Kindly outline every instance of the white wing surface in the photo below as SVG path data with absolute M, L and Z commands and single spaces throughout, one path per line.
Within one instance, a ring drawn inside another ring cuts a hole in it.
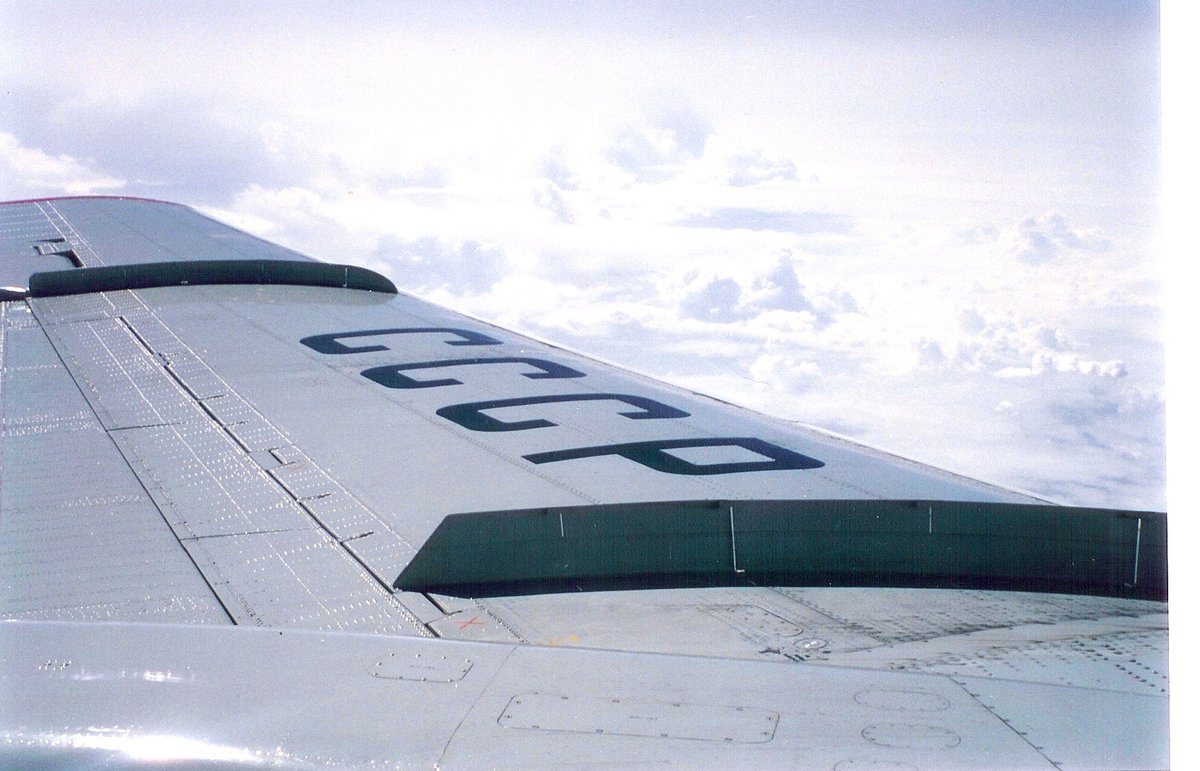
M 320 263 L 220 224 L 180 205 L 137 199 L 79 197 L 0 204 L 0 630 L 0 765 L 154 762 L 284 767 L 514 767 L 579 765 L 858 768 L 1161 768 L 1167 766 L 1166 525 L 1164 514 L 1060 507 L 715 401 L 399 294 L 389 280 L 358 267 Z

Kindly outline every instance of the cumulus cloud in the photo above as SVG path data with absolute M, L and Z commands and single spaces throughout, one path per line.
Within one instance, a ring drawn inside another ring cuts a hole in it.
M 195 95 L 173 90 L 127 97 L 101 90 L 83 95 L 53 91 L 37 93 L 18 86 L 6 123 L 25 141 L 39 147 L 70 147 L 73 155 L 90 159 L 88 163 L 106 169 L 120 169 L 123 177 L 154 196 L 179 197 L 192 204 L 221 201 L 251 182 L 271 186 L 286 186 L 302 183 L 307 165 L 284 164 L 269 149 L 260 132 L 258 119 L 253 113 L 199 99 Z
M 961 308 L 957 314 L 957 330 L 952 330 L 946 339 L 923 338 L 916 343 L 918 361 L 925 366 L 938 366 L 949 363 L 968 371 L 989 373 L 1002 378 L 1039 376 L 1048 373 L 1074 373 L 1091 377 L 1120 378 L 1127 374 L 1127 365 L 1118 359 L 1096 359 L 1088 356 L 1074 340 L 1062 330 L 1038 321 L 1022 319 L 1011 312 L 997 313 L 978 308 Z
M 610 162 L 642 181 L 661 181 L 678 170 L 683 163 L 703 156 L 706 143 L 713 130 L 709 120 L 689 107 L 671 107 L 664 106 L 656 109 L 644 123 L 629 124 L 618 130 L 605 154 Z
M 948 360 L 938 341 L 928 338 L 921 338 L 916 345 L 918 366 L 925 367 L 934 367 L 942 365 Z
M 756 231 L 777 231 L 802 235 L 823 233 L 846 234 L 850 228 L 849 219 L 843 215 L 817 211 L 786 211 L 738 207 L 723 207 L 692 215 L 678 220 L 676 224 L 688 227 L 727 229 L 740 229 Z
M 1101 361 L 1092 360 L 1074 353 L 1061 354 L 1048 351 L 1038 351 L 1033 354 L 1031 362 L 1028 366 L 1001 368 L 994 373 L 999 377 L 1024 377 L 1041 375 L 1048 372 L 1077 373 L 1082 375 L 1113 378 L 1125 377 L 1127 373 L 1126 365 L 1119 360 Z
M 768 386 L 774 390 L 795 393 L 800 393 L 808 390 L 820 379 L 822 372 L 818 364 L 810 360 L 782 353 L 767 353 L 756 358 L 749 368 L 751 378 L 757 383 Z
M 769 155 L 761 150 L 751 150 L 737 153 L 723 159 L 724 179 L 729 185 L 736 187 L 747 187 L 767 182 L 793 182 L 797 180 L 799 172 L 795 163 L 785 157 Z
M 791 253 L 783 253 L 762 273 L 754 277 L 750 287 L 749 305 L 760 309 L 811 313 L 820 324 L 830 324 L 838 315 L 859 312 L 858 303 L 850 292 L 838 286 L 826 286 L 820 289 L 809 289 L 802 285 L 796 269 L 796 261 Z
M 1107 241 L 1094 234 L 1076 230 L 1069 226 L 1064 216 L 1054 211 L 1035 217 L 1027 217 L 1012 226 L 1001 236 L 1010 254 L 1018 260 L 1029 264 L 1040 264 L 1050 262 L 1075 251 L 1103 249 L 1108 246 Z
M 754 304 L 762 308 L 795 311 L 814 310 L 813 304 L 805 295 L 792 261 L 788 255 L 781 255 L 770 269 L 766 273 L 755 277 L 752 286 L 754 294 Z
M 26 146 L 12 133 L 0 132 L 0 199 L 27 197 L 34 191 L 41 195 L 76 195 L 117 192 L 126 186 L 126 180 L 99 171 L 89 162 L 68 154 L 51 154 L 35 147 Z
M 740 284 L 731 277 L 710 277 L 701 278 L 697 277 L 688 286 L 679 302 L 680 312 L 686 317 L 708 321 L 729 322 L 745 318 L 749 311 L 742 305 L 741 298 L 742 292 Z
M 549 182 L 541 185 L 536 185 L 533 191 L 533 201 L 536 206 L 550 214 L 554 222 L 567 225 L 575 223 L 575 215 L 560 187 L 555 184 Z
M 770 332 L 801 328 L 807 330 L 831 325 L 841 314 L 858 312 L 857 302 L 849 292 L 836 286 L 828 286 L 816 289 L 806 287 L 800 282 L 792 254 L 783 253 L 768 261 L 756 260 L 748 261 L 738 273 L 691 270 L 682 275 L 677 290 L 679 311 L 682 317 L 720 323 L 754 320 Z
M 438 289 L 459 293 L 480 293 L 488 290 L 508 272 L 508 261 L 504 251 L 471 240 L 455 245 L 448 245 L 432 238 L 425 238 L 405 243 L 392 237 L 384 237 L 376 248 L 374 256 L 390 264 L 392 273 L 400 280 L 403 286 L 425 293 Z
M 1009 470 L 1020 485 L 1059 501 L 1095 501 L 1096 505 L 1137 508 L 1147 508 L 1146 490 L 1163 488 L 1165 407 L 1161 391 L 1132 387 L 1125 380 L 1089 377 L 1070 370 L 1042 375 L 1036 388 L 1022 388 L 1014 392 L 1016 403 L 1008 419 L 1016 430 L 1040 436 L 1042 450 L 1032 452 L 1023 465 Z M 1054 466 L 1063 464 L 1066 457 L 1075 473 L 1052 473 Z
M 563 148 L 556 147 L 541 159 L 539 174 L 560 190 L 573 190 L 578 188 L 580 182 L 564 156 Z

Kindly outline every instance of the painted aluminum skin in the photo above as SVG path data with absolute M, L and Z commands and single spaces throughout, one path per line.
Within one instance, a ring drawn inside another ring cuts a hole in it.
M 0 204 L 0 618 L 0 766 L 120 766 L 169 760 L 214 767 L 559 767 L 567 765 L 805 768 L 1156 768 L 1168 765 L 1165 516 L 1155 513 L 1067 509 L 721 403 L 396 293 L 388 279 L 349 265 L 325 265 L 213 221 L 182 205 L 136 199 L 80 197 Z

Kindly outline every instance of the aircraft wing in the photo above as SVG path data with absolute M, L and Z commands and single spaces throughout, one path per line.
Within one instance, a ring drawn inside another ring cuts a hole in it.
M 64 198 L 0 204 L 0 619 L 0 765 L 155 762 L 284 767 L 513 767 L 583 765 L 837 768 L 1148 768 L 1168 765 L 1166 515 L 1058 506 L 729 405 L 421 301 L 360 266 L 322 264 L 171 203 L 125 198 Z

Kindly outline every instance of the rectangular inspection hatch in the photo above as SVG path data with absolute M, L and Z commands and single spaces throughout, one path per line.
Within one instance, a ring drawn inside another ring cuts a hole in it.
M 376 663 L 371 672 L 373 676 L 379 678 L 435 683 L 452 683 L 463 679 L 472 668 L 473 662 L 469 659 L 463 659 L 443 655 L 414 653 L 394 653 Z
M 765 709 L 671 702 L 653 702 L 612 698 L 568 696 L 534 692 L 513 696 L 497 722 L 506 728 L 606 735 L 614 735 L 743 743 L 764 743 L 773 738 L 779 718 L 778 713 Z

